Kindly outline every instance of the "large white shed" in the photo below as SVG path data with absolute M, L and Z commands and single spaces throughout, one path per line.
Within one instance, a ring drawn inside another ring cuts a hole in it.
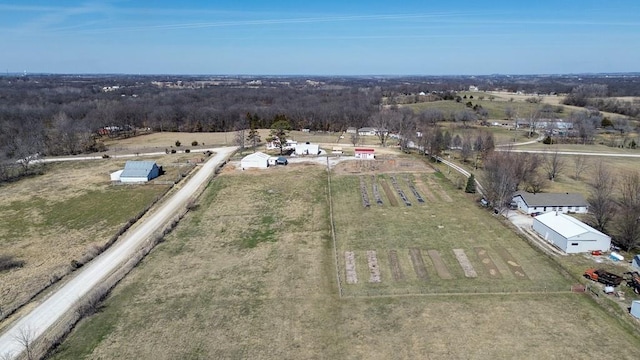
M 295 144 L 295 154 L 298 155 L 317 155 L 320 153 L 318 144 L 302 143 L 299 143 Z
M 260 152 L 256 152 L 251 154 L 244 157 L 241 161 L 241 169 L 255 168 L 259 168 L 263 169 L 268 167 L 268 161 L 270 156 L 264 153 Z
M 578 253 L 594 251 L 594 250 L 609 251 L 611 243 L 611 238 L 607 235 L 572 217 L 558 212 L 549 212 L 535 217 L 533 221 L 533 230 L 546 240 L 552 243 L 562 250 L 567 253 Z
M 143 183 L 151 180 L 159 176 L 160 170 L 157 164 L 153 161 L 130 161 L 132 160 L 126 162 L 123 171 L 119 175 L 119 180 L 123 183 Z

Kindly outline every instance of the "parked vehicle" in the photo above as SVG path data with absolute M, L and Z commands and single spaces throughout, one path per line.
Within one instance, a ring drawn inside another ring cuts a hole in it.
M 624 274 L 625 280 L 628 286 L 632 288 L 636 294 L 640 294 L 640 273 L 638 272 L 627 272 L 625 273 Z
M 595 269 L 587 269 L 583 275 L 584 277 L 593 281 L 599 282 L 609 286 L 613 286 L 614 287 L 620 285 L 623 280 L 623 277 L 606 271 L 602 269 Z
M 277 158 L 275 162 L 278 165 L 286 165 L 288 164 L 288 160 L 284 157 L 281 156 Z

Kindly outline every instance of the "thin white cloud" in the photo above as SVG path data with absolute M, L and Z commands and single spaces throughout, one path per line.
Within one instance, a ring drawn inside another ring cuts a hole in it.
M 173 30 L 224 27 L 255 26 L 266 25 L 305 24 L 319 23 L 342 22 L 377 21 L 385 21 L 435 18 L 459 16 L 463 16 L 465 14 L 457 13 L 435 13 L 431 14 L 395 14 L 373 15 L 357 15 L 337 16 L 315 17 L 286 18 L 266 19 L 242 20 L 217 21 L 213 22 L 201 22 L 170 24 L 142 26 L 120 27 L 112 27 L 92 29 L 87 31 L 94 33 L 113 32 L 150 31 L 151 30 Z

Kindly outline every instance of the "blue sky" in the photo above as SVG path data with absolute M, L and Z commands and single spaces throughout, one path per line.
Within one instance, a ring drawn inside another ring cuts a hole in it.
M 301 1 L 279 0 L 157 1 L 0 1 L 0 71 L 19 72 L 79 73 L 180 74 L 358 75 L 527 74 L 602 72 L 640 72 L 640 0 L 626 0 L 446 1 L 442 0 L 364 1 L 347 0 Z

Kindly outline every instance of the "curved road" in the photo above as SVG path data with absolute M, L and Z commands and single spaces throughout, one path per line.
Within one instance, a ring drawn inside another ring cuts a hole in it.
M 170 221 L 179 210 L 183 208 L 196 191 L 210 179 L 216 167 L 228 159 L 237 147 L 225 147 L 210 150 L 217 152 L 214 157 L 205 162 L 191 179 L 158 209 L 151 213 L 149 217 L 115 244 L 76 273 L 73 278 L 48 297 L 27 314 L 10 326 L 0 337 L 0 359 L 15 358 L 25 350 L 23 345 L 17 340 L 21 333 L 28 332 L 31 338 L 36 338 L 42 335 L 60 318 L 66 313 L 72 310 L 75 303 L 92 289 L 97 286 L 113 272 L 134 255 L 141 245 L 159 229 Z

